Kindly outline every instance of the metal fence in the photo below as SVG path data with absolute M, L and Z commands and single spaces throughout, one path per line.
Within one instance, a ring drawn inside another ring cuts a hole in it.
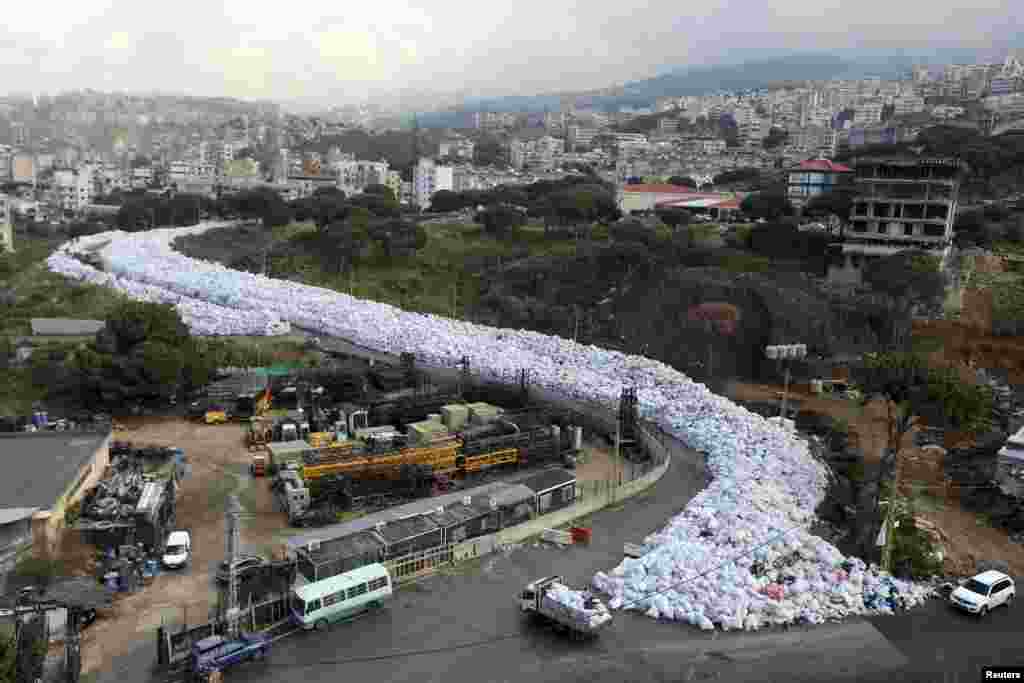
M 166 627 L 162 626 L 157 629 L 157 662 L 162 666 L 171 666 L 179 663 L 187 658 L 193 644 L 212 635 L 223 635 L 227 629 L 227 623 L 221 617 L 192 627 L 184 625 L 176 632 L 172 632 Z M 249 604 L 239 616 L 239 624 L 243 629 L 254 631 L 267 629 L 288 617 L 288 600 L 287 595 L 273 599 Z
M 454 552 L 454 545 L 446 545 L 440 547 L 411 554 L 384 562 L 395 583 L 400 585 L 434 573 L 440 568 L 453 565 L 455 561 Z

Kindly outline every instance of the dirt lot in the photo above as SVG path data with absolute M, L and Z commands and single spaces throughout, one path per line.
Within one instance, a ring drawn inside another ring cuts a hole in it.
M 929 495 L 917 496 L 919 516 L 935 524 L 945 537 L 946 569 L 952 573 L 962 574 L 973 571 L 975 560 L 1003 560 L 1018 575 L 1024 574 L 1024 546 L 1010 543 L 1004 530 L 993 528 L 975 513 L 963 508 L 955 498 L 945 499 L 940 488 L 913 487 L 922 492 L 927 491 Z M 816 396 L 805 393 L 791 391 L 790 396 L 800 402 L 801 409 L 824 413 L 848 421 L 851 433 L 856 432 L 866 462 L 877 461 L 885 444 L 886 434 L 885 408 L 878 401 L 861 408 L 854 402 L 838 398 Z M 941 480 L 941 464 L 928 451 L 912 446 L 912 435 L 907 435 L 901 453 L 904 460 L 906 479 L 932 485 Z M 775 400 L 776 392 L 781 391 L 782 387 L 736 383 L 729 388 L 729 396 L 734 399 L 759 402 Z
M 248 475 L 249 454 L 243 444 L 241 428 L 237 425 L 210 426 L 188 423 L 179 419 L 124 419 L 129 431 L 117 433 L 117 438 L 145 444 L 174 445 L 183 449 L 192 467 L 191 475 L 181 484 L 177 510 L 178 525 L 192 532 L 193 558 L 191 566 L 180 572 L 166 572 L 155 578 L 149 586 L 135 594 L 119 596 L 111 610 L 86 631 L 83 640 L 83 670 L 98 669 L 107 658 L 126 652 L 132 643 L 150 636 L 162 622 L 198 624 L 207 619 L 216 600 L 212 574 L 225 553 L 225 506 L 230 494 L 236 491 L 248 515 L 243 520 L 242 543 L 246 550 L 266 554 L 290 532 L 282 515 L 274 510 L 269 488 L 264 479 L 254 479 Z
M 193 560 L 191 566 L 180 572 L 164 572 L 137 594 L 117 596 L 114 607 L 85 632 L 83 639 L 83 670 L 88 671 L 101 667 L 104 660 L 127 652 L 132 643 L 155 635 L 155 629 L 163 622 L 197 624 L 207 619 L 216 603 L 213 575 L 217 563 L 223 560 L 225 552 L 225 508 L 229 495 L 234 491 L 248 514 L 243 519 L 242 544 L 245 549 L 268 557 L 288 536 L 299 531 L 288 526 L 282 513 L 275 509 L 266 479 L 253 479 L 248 473 L 249 454 L 242 441 L 242 431 L 239 425 L 211 426 L 189 423 L 179 419 L 150 419 L 123 419 L 128 431 L 117 433 L 116 438 L 144 444 L 177 446 L 185 451 L 192 470 L 179 491 L 177 514 L 179 527 L 191 530 L 193 538 Z M 615 470 L 608 447 L 597 440 L 587 440 L 584 445 L 587 460 L 577 468 L 577 476 L 582 481 L 611 478 Z M 72 535 L 66 547 L 82 570 L 90 550 L 76 543 L 77 535 Z

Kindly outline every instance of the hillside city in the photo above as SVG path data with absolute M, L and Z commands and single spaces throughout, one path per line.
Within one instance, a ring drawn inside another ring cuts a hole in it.
M 652 77 L 642 92 L 665 91 L 637 105 L 636 85 L 538 98 L 561 106 L 525 105 L 528 96 L 414 108 L 379 99 L 301 114 L 285 101 L 80 90 L 0 95 L 0 456 L 10 466 L 0 487 L 0 682 L 295 681 L 331 676 L 401 681 L 463 677 L 478 681 L 667 680 L 919 681 L 1016 679 L 1024 614 L 1014 598 L 1024 562 L 1024 49 L 1010 49 L 997 61 L 919 63 L 901 76 L 806 80 L 781 74 L 757 87 L 690 94 Z

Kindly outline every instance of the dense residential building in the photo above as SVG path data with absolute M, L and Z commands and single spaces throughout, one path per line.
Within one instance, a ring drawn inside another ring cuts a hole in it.
M 925 109 L 925 99 L 917 95 L 903 95 L 894 99 L 893 104 L 893 112 L 895 116 L 900 116 L 923 112 Z
M 91 203 L 95 184 L 94 179 L 95 167 L 90 164 L 84 164 L 73 170 L 59 170 L 54 173 L 54 188 L 56 192 L 56 198 L 59 209 L 66 213 L 76 213 L 84 206 Z
M 582 149 L 589 149 L 594 139 L 600 133 L 597 128 L 584 127 L 576 125 L 570 125 L 567 129 L 568 144 L 572 151 L 579 151 Z
M 944 262 L 950 251 L 960 183 L 966 166 L 958 159 L 938 158 L 919 158 L 908 156 L 855 158 L 854 164 L 857 195 L 854 202 L 842 247 L 842 262 L 830 266 L 829 279 L 859 283 L 863 266 L 870 261 L 911 248 L 922 249 L 934 254 Z
M 36 180 L 36 161 L 34 156 L 30 154 L 20 153 L 11 156 L 10 161 L 10 172 L 9 177 L 13 182 L 20 183 L 28 183 L 35 184 Z
M 458 138 L 442 141 L 439 145 L 439 157 L 450 157 L 462 160 L 470 161 L 474 158 L 475 145 L 473 141 L 465 138 Z
M 870 101 L 872 102 L 864 102 L 856 106 L 853 120 L 854 124 L 873 124 L 882 120 L 883 104 L 880 102 Z
M 294 198 L 299 199 L 305 198 L 311 196 L 318 188 L 327 187 L 337 187 L 337 182 L 335 178 L 331 176 L 315 175 L 297 175 L 290 175 L 287 179 L 287 186 L 294 191 Z M 237 186 L 244 186 L 251 185 L 251 183 L 238 182 Z
M 520 170 L 527 167 L 542 170 L 552 170 L 560 160 L 565 151 L 565 142 L 561 139 L 546 135 L 533 140 L 526 140 L 514 139 L 508 143 L 509 160 L 511 167 Z
M 10 198 L 5 195 L 0 194 L 0 253 L 14 252 L 13 231 L 13 209 Z
M 430 159 L 421 158 L 414 168 L 413 186 L 412 191 L 414 205 L 422 210 L 430 207 L 430 200 L 434 193 L 441 190 L 453 190 L 453 169 L 448 166 L 443 166 Z
M 375 184 L 387 184 L 389 170 L 387 162 L 383 161 L 376 162 L 357 160 L 346 160 L 336 162 L 331 166 L 331 170 L 337 177 L 337 186 L 348 195 L 361 194 L 367 186 Z
M 802 162 L 796 167 L 790 170 L 788 177 L 788 195 L 792 204 L 797 207 L 802 207 L 812 198 L 823 193 L 827 192 L 852 180 L 853 170 L 846 166 L 823 159 L 811 159 Z

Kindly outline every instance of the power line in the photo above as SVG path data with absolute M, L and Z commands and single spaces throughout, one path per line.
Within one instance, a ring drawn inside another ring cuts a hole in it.
M 373 656 L 333 659 L 322 660 L 303 664 L 269 665 L 269 668 L 280 669 L 302 669 L 323 666 L 338 666 L 396 659 L 464 650 L 510 640 L 520 639 L 524 637 L 521 632 L 493 636 L 489 638 L 459 644 L 399 652 Z M 631 606 L 713 573 L 754 552 L 772 543 L 795 530 L 807 527 L 807 524 L 800 524 L 789 528 L 709 569 L 675 583 L 665 588 L 648 593 L 642 597 L 623 604 L 619 609 L 626 609 Z

